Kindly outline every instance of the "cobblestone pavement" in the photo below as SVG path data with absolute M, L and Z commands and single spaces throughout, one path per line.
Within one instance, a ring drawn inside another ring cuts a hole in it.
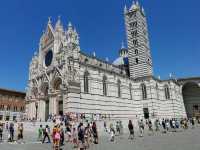
M 189 129 L 185 131 L 171 132 L 170 132 L 166 134 L 158 133 L 154 133 L 154 135 L 148 135 L 146 131 L 146 133 L 144 137 L 139 137 L 137 132 L 134 141 L 128 140 L 128 134 L 124 134 L 123 136 L 116 136 L 116 138 L 115 142 L 111 143 L 109 140 L 109 135 L 103 135 L 100 137 L 100 141 L 98 145 L 92 145 L 90 149 L 91 150 L 191 150 L 200 150 L 200 127 L 193 129 Z M 35 133 L 29 131 L 25 133 L 25 139 L 24 144 L 20 144 L 14 143 L 10 144 L 6 142 L 6 141 L 0 144 L 0 150 L 48 150 L 52 149 L 50 144 L 41 144 L 37 142 L 35 142 L 36 140 L 36 134 L 33 134 Z M 71 150 L 73 149 L 71 145 L 67 144 L 63 148 L 63 150 Z

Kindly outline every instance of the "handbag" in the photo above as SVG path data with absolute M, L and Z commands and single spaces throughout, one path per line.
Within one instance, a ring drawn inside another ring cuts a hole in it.
M 60 134 L 57 132 L 56 131 L 55 138 L 56 140 L 60 140 Z

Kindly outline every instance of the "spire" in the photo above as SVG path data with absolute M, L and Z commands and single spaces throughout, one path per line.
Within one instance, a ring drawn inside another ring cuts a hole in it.
M 93 57 L 96 57 L 96 54 L 94 50 L 93 55 Z
M 122 41 L 121 49 L 125 49 L 124 42 Z
M 136 5 L 139 6 L 140 6 L 138 0 L 136 1 Z
M 58 19 L 56 23 L 55 28 L 57 30 L 63 30 L 63 27 L 61 22 L 61 18 L 62 17 L 58 16 Z
M 139 3 L 137 0 L 135 3 L 135 0 L 133 0 L 132 6 L 131 6 L 130 10 L 136 10 L 140 8 Z
M 35 51 L 34 54 L 34 56 L 37 56 L 37 51 Z
M 142 12 L 145 17 L 145 11 L 143 7 L 142 8 Z
M 72 28 L 72 25 L 70 21 L 68 24 L 68 28 Z
M 49 15 L 48 20 L 48 24 L 51 24 L 51 17 Z
M 126 4 L 124 8 L 124 13 L 126 14 L 128 11 Z

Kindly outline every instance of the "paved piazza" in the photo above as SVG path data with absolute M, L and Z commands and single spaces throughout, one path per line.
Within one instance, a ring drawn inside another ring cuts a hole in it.
M 194 150 L 198 150 L 200 149 L 200 145 L 199 141 L 200 137 L 200 127 L 196 127 L 195 129 L 191 129 L 191 128 L 185 131 L 171 132 L 166 133 L 168 134 L 163 134 L 159 132 L 158 132 L 153 135 L 148 135 L 148 133 L 146 130 L 144 137 L 139 137 L 139 135 L 137 131 L 135 140 L 131 141 L 132 140 L 127 140 L 128 136 L 128 134 L 124 134 L 123 136 L 116 136 L 116 140 L 113 143 L 109 141 L 109 135 L 107 134 L 102 134 L 100 137 L 100 141 L 98 145 L 94 145 L 94 143 L 91 147 L 90 150 L 124 150 L 158 150 L 187 150 L 191 149 Z M 24 133 L 25 144 L 10 144 L 5 142 L 0 144 L 0 150 L 45 150 L 49 149 L 48 150 L 52 149 L 50 144 L 42 144 L 35 142 L 37 137 L 37 135 L 35 132 L 31 131 L 31 126 L 28 130 L 26 129 Z M 63 150 L 69 150 L 73 149 L 71 145 L 67 144 L 63 148 Z

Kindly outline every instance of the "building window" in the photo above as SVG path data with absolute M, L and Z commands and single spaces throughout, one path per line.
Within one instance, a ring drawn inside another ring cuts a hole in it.
M 7 111 L 11 110 L 10 109 L 10 105 L 7 106 Z
M 103 76 L 103 95 L 106 96 L 107 96 L 107 82 L 106 84 L 107 80 L 107 77 L 105 76 Z
M 156 87 L 157 99 L 159 99 L 159 91 L 158 84 L 156 82 Z
M 142 97 L 143 99 L 147 99 L 147 93 L 146 86 L 143 82 L 143 84 L 141 84 L 142 93 Z
M 166 99 L 170 99 L 170 94 L 168 85 L 165 85 L 164 92 L 165 90 L 165 97 Z
M 24 107 L 22 106 L 20 109 L 21 113 L 22 112 L 24 111 Z
M 137 21 L 134 22 L 131 22 L 130 25 L 131 29 L 137 28 L 137 24 L 138 26 Z
M 118 93 L 118 97 L 121 97 L 121 81 L 119 79 L 117 83 Z
M 135 53 L 137 56 L 138 53 L 138 49 L 135 49 Z
M 0 110 L 4 110 L 4 105 L 0 105 Z
M 89 85 L 89 80 L 88 79 L 89 73 L 86 71 L 84 74 L 84 93 L 88 93 L 89 91 L 89 86 L 88 83 Z
M 137 37 L 138 33 L 137 30 L 135 30 L 131 32 L 132 37 Z
M 139 63 L 139 59 L 137 58 L 135 60 L 137 65 Z
M 132 96 L 132 84 L 130 82 L 129 87 L 130 97 L 131 101 L 133 99 Z
M 133 45 L 136 46 L 138 45 L 138 40 L 136 39 L 137 40 L 133 40 Z

